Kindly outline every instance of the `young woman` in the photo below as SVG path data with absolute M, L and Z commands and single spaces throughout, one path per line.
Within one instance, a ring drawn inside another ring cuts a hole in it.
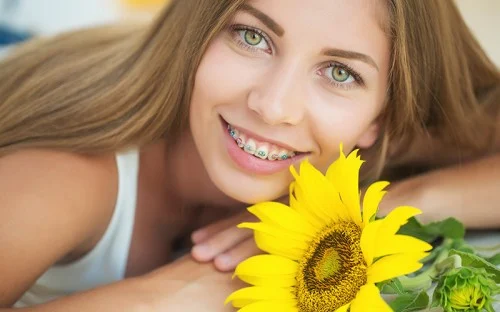
M 234 230 L 234 224 L 249 217 L 240 211 L 251 203 L 285 197 L 291 180 L 288 168 L 306 157 L 322 171 L 338 156 L 338 144 L 343 141 L 345 152 L 359 147 L 366 162 L 362 181 L 367 182 L 379 177 L 397 180 L 383 205 L 412 204 L 424 210 L 428 220 L 453 215 L 473 227 L 499 227 L 498 197 L 500 157 L 499 120 L 500 74 L 475 41 L 451 1 L 341 1 L 325 0 L 303 1 L 181 0 L 172 2 L 151 26 L 142 28 L 119 27 L 82 31 L 28 44 L 0 64 L 0 244 L 2 251 L 0 259 L 0 307 L 29 306 L 31 311 L 164 311 L 223 311 L 222 302 L 233 286 L 228 275 L 214 271 L 211 265 L 198 264 L 187 257 L 168 265 L 187 245 L 190 234 L 195 228 L 193 256 L 202 261 L 216 260 L 217 268 L 227 270 L 253 251 L 247 232 Z

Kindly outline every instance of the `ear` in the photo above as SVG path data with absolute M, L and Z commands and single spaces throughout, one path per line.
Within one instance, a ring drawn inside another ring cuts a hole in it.
M 376 141 L 379 135 L 380 129 L 380 121 L 376 120 L 371 124 L 370 124 L 363 134 L 360 137 L 357 142 L 356 146 L 357 146 L 362 149 L 367 149 L 371 147 Z

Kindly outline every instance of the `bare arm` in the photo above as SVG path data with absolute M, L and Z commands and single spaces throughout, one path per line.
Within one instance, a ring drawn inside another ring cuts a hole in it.
M 231 273 L 223 273 L 216 271 L 212 264 L 199 264 L 189 257 L 185 257 L 173 264 L 161 268 L 145 276 L 129 279 L 89 291 L 76 294 L 52 301 L 42 305 L 20 309 L 0 308 L 0 312 L 20 311 L 33 312 L 83 312 L 87 311 L 132 312 L 180 311 L 191 312 L 205 311 L 224 312 L 235 311 L 230 305 L 223 306 L 225 299 L 234 291 L 245 286 L 241 281 L 231 278 Z
M 126 311 L 137 312 L 175 311 L 194 312 L 203 311 L 226 312 L 235 311 L 230 305 L 224 306 L 224 302 L 231 292 L 245 286 L 241 281 L 231 278 L 231 273 L 223 273 L 216 271 L 212 264 L 197 264 L 193 259 L 187 256 L 169 265 L 158 269 L 144 276 L 130 279 L 86 292 L 73 295 L 42 305 L 24 309 L 28 312 L 60 312 L 100 311 L 121 312 Z M 12 309 L 0 309 L 0 312 L 8 312 Z
M 396 165 L 420 165 L 441 168 L 394 183 L 389 187 L 389 191 L 381 204 L 380 213 L 385 214 L 391 209 L 400 205 L 413 205 L 423 210 L 424 214 L 419 217 L 424 222 L 440 220 L 447 217 L 455 217 L 464 223 L 466 227 L 480 229 L 495 228 L 500 230 L 500 112 L 493 109 L 492 114 L 496 115 L 496 126 L 491 143 L 483 151 L 466 151 L 459 149 L 451 149 L 434 137 L 418 138 L 413 142 L 405 155 L 396 159 Z M 490 136 L 486 132 L 485 137 Z
M 440 220 L 450 216 L 459 219 L 469 228 L 500 228 L 500 152 L 492 155 L 466 163 L 432 171 L 425 174 L 394 183 L 390 188 L 380 207 L 380 213 L 384 214 L 398 205 L 413 205 L 423 210 L 422 221 L 426 222 Z
M 55 312 L 90 311 L 129 312 L 156 311 L 153 307 L 153 300 L 151 300 L 151 293 L 148 289 L 148 285 L 145 280 L 138 278 L 134 278 L 85 292 L 79 293 L 65 297 L 43 304 L 26 308 L 19 309 L 9 308 L 4 309 L 0 308 L 0 312 L 20 311 L 35 312 Z

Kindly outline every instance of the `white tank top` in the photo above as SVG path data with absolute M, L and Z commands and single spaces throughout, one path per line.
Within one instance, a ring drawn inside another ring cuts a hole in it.
M 78 260 L 69 264 L 53 266 L 40 277 L 35 283 L 19 300 L 13 307 L 25 307 L 39 304 L 76 292 L 83 291 L 120 280 L 124 278 L 133 229 L 136 203 L 139 160 L 138 150 L 134 149 L 116 155 L 118 178 L 118 191 L 115 209 L 107 230 L 94 249 Z

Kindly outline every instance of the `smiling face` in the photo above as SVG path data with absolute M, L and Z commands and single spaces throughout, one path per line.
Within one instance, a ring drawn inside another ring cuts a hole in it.
M 306 157 L 322 172 L 338 157 L 340 141 L 346 153 L 354 147 L 368 148 L 376 140 L 378 127 L 375 121 L 383 106 L 386 94 L 390 54 L 389 41 L 382 27 L 387 22 L 386 9 L 380 0 L 310 0 L 305 6 L 302 0 L 249 0 L 216 39 L 211 42 L 197 71 L 190 109 L 190 125 L 193 138 L 210 178 L 222 192 L 240 201 L 250 203 L 277 198 L 285 194 L 292 179 L 288 167 Z

